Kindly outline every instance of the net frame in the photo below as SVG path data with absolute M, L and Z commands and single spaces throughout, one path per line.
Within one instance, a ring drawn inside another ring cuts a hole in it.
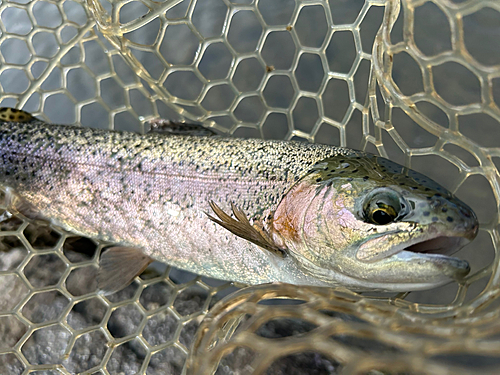
M 205 122 L 223 132 L 239 134 L 238 129 L 256 129 L 261 137 L 267 118 L 274 112 L 284 114 L 289 125 L 284 137 L 314 141 L 324 123 L 337 129 L 340 145 L 348 145 L 350 122 L 356 110 L 362 113 L 362 148 L 374 151 L 385 157 L 391 156 L 383 134 L 388 134 L 405 154 L 405 165 L 411 166 L 415 156 L 436 155 L 459 167 L 459 178 L 452 187 L 456 192 L 470 176 L 481 175 L 487 178 L 496 202 L 500 201 L 499 174 L 493 159 L 500 156 L 498 147 L 485 147 L 461 134 L 460 116 L 477 113 L 485 113 L 500 122 L 499 110 L 494 98 L 493 81 L 500 75 L 498 65 L 482 65 L 468 51 L 464 36 L 464 17 L 486 8 L 500 10 L 500 6 L 494 1 L 469 1 L 457 4 L 451 1 L 366 1 L 354 22 L 348 25 L 336 25 L 324 1 L 296 2 L 288 25 L 269 26 L 261 15 L 258 22 L 267 26 L 257 42 L 257 52 L 246 55 L 232 49 L 233 59 L 229 75 L 221 80 L 209 80 L 196 68 L 194 74 L 204 85 L 196 100 L 181 99 L 170 92 L 160 83 L 167 81 L 169 71 L 156 80 L 131 51 L 131 47 L 150 51 L 149 47 L 140 46 L 127 38 L 127 34 L 139 30 L 157 19 L 162 19 L 161 36 L 170 25 L 186 25 L 207 43 L 200 43 L 192 63 L 187 65 L 162 62 L 173 71 L 193 71 L 210 45 L 219 42 L 232 46 L 228 41 L 231 22 L 226 22 L 220 37 L 204 38 L 196 29 L 192 20 L 198 2 L 177 0 L 163 3 L 141 1 L 151 11 L 144 16 L 122 24 L 120 10 L 134 1 L 116 2 L 107 10 L 97 1 L 79 2 L 87 18 L 81 22 L 70 20 L 65 13 L 64 3 L 54 1 L 26 3 L 7 2 L 0 5 L 0 16 L 9 8 L 23 9 L 33 25 L 27 34 L 14 33 L 0 22 L 0 44 L 9 39 L 27 40 L 27 47 L 34 58 L 24 65 L 7 61 L 3 50 L 0 54 L 0 78 L 7 70 L 24 71 L 29 82 L 28 89 L 9 92 L 4 89 L 16 83 L 1 81 L 2 103 L 23 107 L 48 120 L 52 119 L 48 99 L 56 94 L 64 94 L 73 104 L 74 123 L 84 123 L 84 108 L 96 102 L 104 108 L 111 127 L 145 131 L 145 121 L 161 116 L 159 101 L 171 109 L 162 111 L 182 119 Z M 279 357 L 300 350 L 316 350 L 343 364 L 342 373 L 362 373 L 369 370 L 441 373 L 466 373 L 465 367 L 442 364 L 434 358 L 438 355 L 471 355 L 492 358 L 498 356 L 497 329 L 497 306 L 498 284 L 497 265 L 495 261 L 477 271 L 458 287 L 455 299 L 447 305 L 429 305 L 407 301 L 405 294 L 387 298 L 310 288 L 270 287 L 245 290 L 216 306 L 202 324 L 195 348 L 187 362 L 194 366 L 202 363 L 212 367 L 238 345 L 279 350 L 275 354 L 255 360 L 252 366 L 262 373 Z M 177 285 L 170 277 L 170 269 L 150 279 L 137 279 L 130 294 L 122 300 L 112 301 L 91 291 L 78 295 L 68 292 L 67 287 L 74 271 L 95 266 L 103 243 L 91 258 L 82 262 L 72 262 L 63 248 L 63 243 L 72 236 L 57 229 L 59 240 L 50 248 L 41 249 L 34 245 L 28 223 L 24 222 L 1 232 L 2 239 L 15 236 L 27 253 L 19 264 L 0 272 L 2 283 L 20 292 L 22 297 L 8 308 L 0 309 L 0 320 L 25 325 L 26 329 L 14 346 L 0 348 L 3 364 L 16 357 L 24 373 L 54 370 L 60 373 L 69 373 L 71 353 L 77 341 L 86 339 L 95 332 L 100 332 L 108 344 L 98 365 L 85 369 L 84 373 L 112 373 L 111 364 L 115 349 L 134 341 L 147 353 L 138 371 L 145 374 L 154 356 L 172 346 L 187 356 L 189 348 L 180 339 L 183 328 L 206 314 L 215 295 L 231 285 L 212 286 L 209 281 L 198 278 Z M 315 94 L 301 88 L 295 76 L 302 54 L 319 54 L 322 66 L 330 66 L 325 54 L 329 43 L 323 42 L 320 47 L 302 46 L 289 69 L 278 69 L 268 64 L 262 54 L 268 36 L 274 32 L 289 32 L 295 44 L 301 44 L 301 36 L 296 27 L 303 9 L 316 6 L 323 7 L 329 28 L 325 40 L 330 40 L 334 32 L 349 31 L 353 34 L 356 56 L 350 70 L 345 73 L 327 71 L 322 80 L 320 94 L 325 95 L 327 83 L 335 79 L 345 81 L 351 102 L 341 119 L 333 120 Z M 415 10 L 426 3 L 435 4 L 450 20 L 452 50 L 429 57 L 423 54 L 413 36 Z M 480 83 L 480 104 L 453 105 L 443 99 L 434 86 L 433 67 L 448 62 L 459 63 L 477 76 Z M 296 92 L 288 107 L 267 109 L 257 124 L 239 119 L 234 113 L 244 99 L 257 95 L 265 99 L 265 87 L 273 76 L 287 76 Z M 270 321 L 278 314 L 321 322 L 319 329 L 298 339 L 293 337 L 277 346 L 276 342 L 258 339 L 256 323 L 238 326 L 243 321 L 241 310 L 254 312 L 253 321 Z M 70 337 L 57 364 L 32 363 L 25 349 L 33 334 L 55 326 L 63 327 Z M 393 77 L 394 56 L 405 50 L 420 66 L 425 92 L 405 96 Z M 23 316 L 23 311 L 34 296 L 51 292 L 59 292 L 69 302 L 56 318 L 36 323 Z M 55 284 L 37 288 L 25 274 L 32 260 L 54 254 L 66 266 Z M 440 139 L 431 147 L 410 147 L 393 122 L 393 108 L 399 108 L 425 130 Z M 242 92 L 233 82 L 239 62 L 253 55 L 266 69 L 266 76 L 256 91 Z M 401 348 L 404 353 L 397 355 L 366 354 L 351 344 L 330 342 L 330 335 L 348 332 Z M 96 298 L 107 308 L 101 323 L 76 330 L 67 321 L 76 305 Z M 144 329 L 154 317 L 164 313 L 172 315 L 177 323 L 175 334 L 169 341 L 153 346 L 144 336 Z M 111 333 L 107 323 L 119 308 L 130 306 L 138 310 L 142 318 L 134 333 L 118 338 Z M 360 30 L 362 22 L 372 7 L 384 7 L 384 18 L 374 43 L 373 54 L 364 51 Z M 237 97 L 224 111 L 209 111 L 202 106 L 210 90 L 227 81 Z M 318 118 L 309 131 L 300 130 L 292 111 L 303 97 L 315 100 L 318 106 Z M 186 315 L 178 313 L 175 298 L 194 286 L 205 290 L 208 296 L 198 310 Z M 77 98 L 70 88 L 70 71 L 82 68 L 95 82 L 95 95 L 85 99 Z M 139 299 L 144 290 L 159 284 L 166 285 L 173 291 L 164 305 L 152 310 L 146 309 Z M 93 42 L 106 52 L 105 58 L 111 68 L 109 72 L 97 72 L 86 60 L 84 44 Z M 102 81 L 115 80 L 125 93 L 124 105 L 112 106 L 103 98 Z M 35 8 L 36 3 L 47 3 L 55 6 L 62 15 L 59 26 L 44 26 Z M 354 76 L 365 59 L 372 63 L 366 98 L 357 96 Z M 52 57 L 45 56 L 36 50 L 35 35 L 41 32 L 52 34 L 59 47 Z M 414 104 L 429 101 L 445 113 L 449 123 L 448 128 L 434 121 Z M 322 315 L 318 310 L 328 302 L 332 311 L 342 311 L 369 322 L 368 326 Z M 299 308 L 262 307 L 258 303 L 271 297 L 307 301 Z M 259 1 L 243 4 L 224 1 L 230 18 L 243 11 L 259 12 Z M 472 153 L 478 160 L 478 166 L 470 166 L 455 154 L 444 149 L 447 144 L 458 145 Z M 498 214 L 482 224 L 480 229 L 492 238 L 496 257 L 498 240 Z M 136 107 L 131 93 L 136 91 L 153 104 L 150 113 L 143 113 Z M 123 80 L 116 67 L 115 58 L 121 59 L 134 68 L 130 82 Z M 45 90 L 42 86 L 57 68 L 61 71 L 61 88 Z M 392 43 L 391 34 L 401 13 L 404 17 L 402 42 Z M 480 293 L 467 300 L 469 286 L 490 276 L 489 282 Z M 81 56 L 76 63 L 60 63 L 76 45 L 80 48 Z M 189 2 L 184 17 L 168 17 L 168 11 Z M 36 61 L 46 62 L 47 67 L 39 76 L 32 69 Z M 120 116 L 125 113 L 141 121 L 124 125 Z M 232 125 L 226 126 L 218 121 L 221 114 L 233 119 Z M 77 30 L 74 37 L 67 39 L 63 31 L 68 26 Z M 38 104 L 29 101 L 38 95 Z M 234 327 L 226 332 L 223 327 Z

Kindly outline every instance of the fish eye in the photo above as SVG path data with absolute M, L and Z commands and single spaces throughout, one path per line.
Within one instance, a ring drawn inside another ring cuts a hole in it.
M 383 225 L 393 222 L 396 217 L 393 207 L 389 207 L 387 208 L 378 208 L 374 210 L 370 213 L 371 219 L 371 220 L 374 224 Z
M 378 225 L 386 225 L 393 222 L 405 213 L 407 205 L 403 202 L 403 198 L 393 190 L 383 188 L 375 191 L 368 195 L 365 201 L 363 209 L 363 216 L 365 221 Z

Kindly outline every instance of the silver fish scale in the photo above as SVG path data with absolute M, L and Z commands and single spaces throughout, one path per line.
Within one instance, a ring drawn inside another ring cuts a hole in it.
M 94 182 L 105 177 L 112 170 L 121 175 L 118 180 L 110 178 L 105 190 L 115 192 L 117 188 L 125 194 L 124 200 L 133 200 L 135 191 L 142 190 L 148 195 L 157 192 L 160 201 L 176 201 L 182 204 L 188 196 L 196 200 L 197 205 L 207 208 L 208 200 L 222 201 L 227 199 L 232 200 L 252 216 L 262 207 L 274 207 L 288 186 L 303 175 L 317 162 L 328 157 L 353 154 L 351 150 L 323 145 L 253 139 L 247 140 L 213 137 L 166 136 L 154 134 L 142 136 L 135 133 L 105 131 L 57 125 L 48 125 L 38 120 L 27 124 L 4 123 L 0 129 L 0 146 L 5 162 L 1 167 L 10 171 L 10 184 L 21 190 L 25 187 L 35 185 L 42 189 L 49 189 L 57 195 L 63 192 L 54 188 L 67 178 L 83 177 L 83 181 Z M 235 186 L 224 194 L 218 188 L 223 185 Z M 84 192 L 84 188 L 78 188 L 73 198 Z M 160 186 L 154 185 L 154 182 L 164 183 Z M 22 162 L 25 168 L 17 168 Z M 174 183 L 167 182 L 167 178 L 172 179 Z

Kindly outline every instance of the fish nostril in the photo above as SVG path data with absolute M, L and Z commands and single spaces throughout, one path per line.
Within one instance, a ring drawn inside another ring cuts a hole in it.
M 432 209 L 436 209 L 442 205 L 444 203 L 439 200 L 434 200 L 430 202 L 430 206 Z
M 469 219 L 470 217 L 471 219 L 471 214 L 469 210 L 462 206 L 459 206 L 459 210 L 462 215 Z

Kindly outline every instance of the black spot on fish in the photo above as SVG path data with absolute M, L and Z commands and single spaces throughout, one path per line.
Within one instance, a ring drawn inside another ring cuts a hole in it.
M 321 182 L 322 180 L 322 178 L 318 178 L 317 177 L 316 182 Z
M 355 169 L 351 172 L 353 173 L 357 173 L 358 171 L 358 169 Z
M 10 120 L 14 120 L 15 118 L 15 116 L 11 115 L 9 117 Z
M 448 208 L 447 210 L 447 207 L 442 207 L 442 212 L 447 212 Z
M 447 217 L 447 221 L 451 223 L 452 221 L 453 223 L 453 218 L 449 216 Z
M 353 181 L 353 178 L 349 177 L 350 178 L 347 178 L 348 183 L 349 182 Z
M 363 179 L 365 181 L 366 181 L 370 178 L 368 176 L 364 176 Z
M 429 216 L 430 214 L 430 212 L 429 211 L 425 211 L 424 213 L 423 211 L 423 216 Z
M 439 221 L 438 220 L 438 218 L 436 217 L 432 217 L 432 221 L 435 222 Z

